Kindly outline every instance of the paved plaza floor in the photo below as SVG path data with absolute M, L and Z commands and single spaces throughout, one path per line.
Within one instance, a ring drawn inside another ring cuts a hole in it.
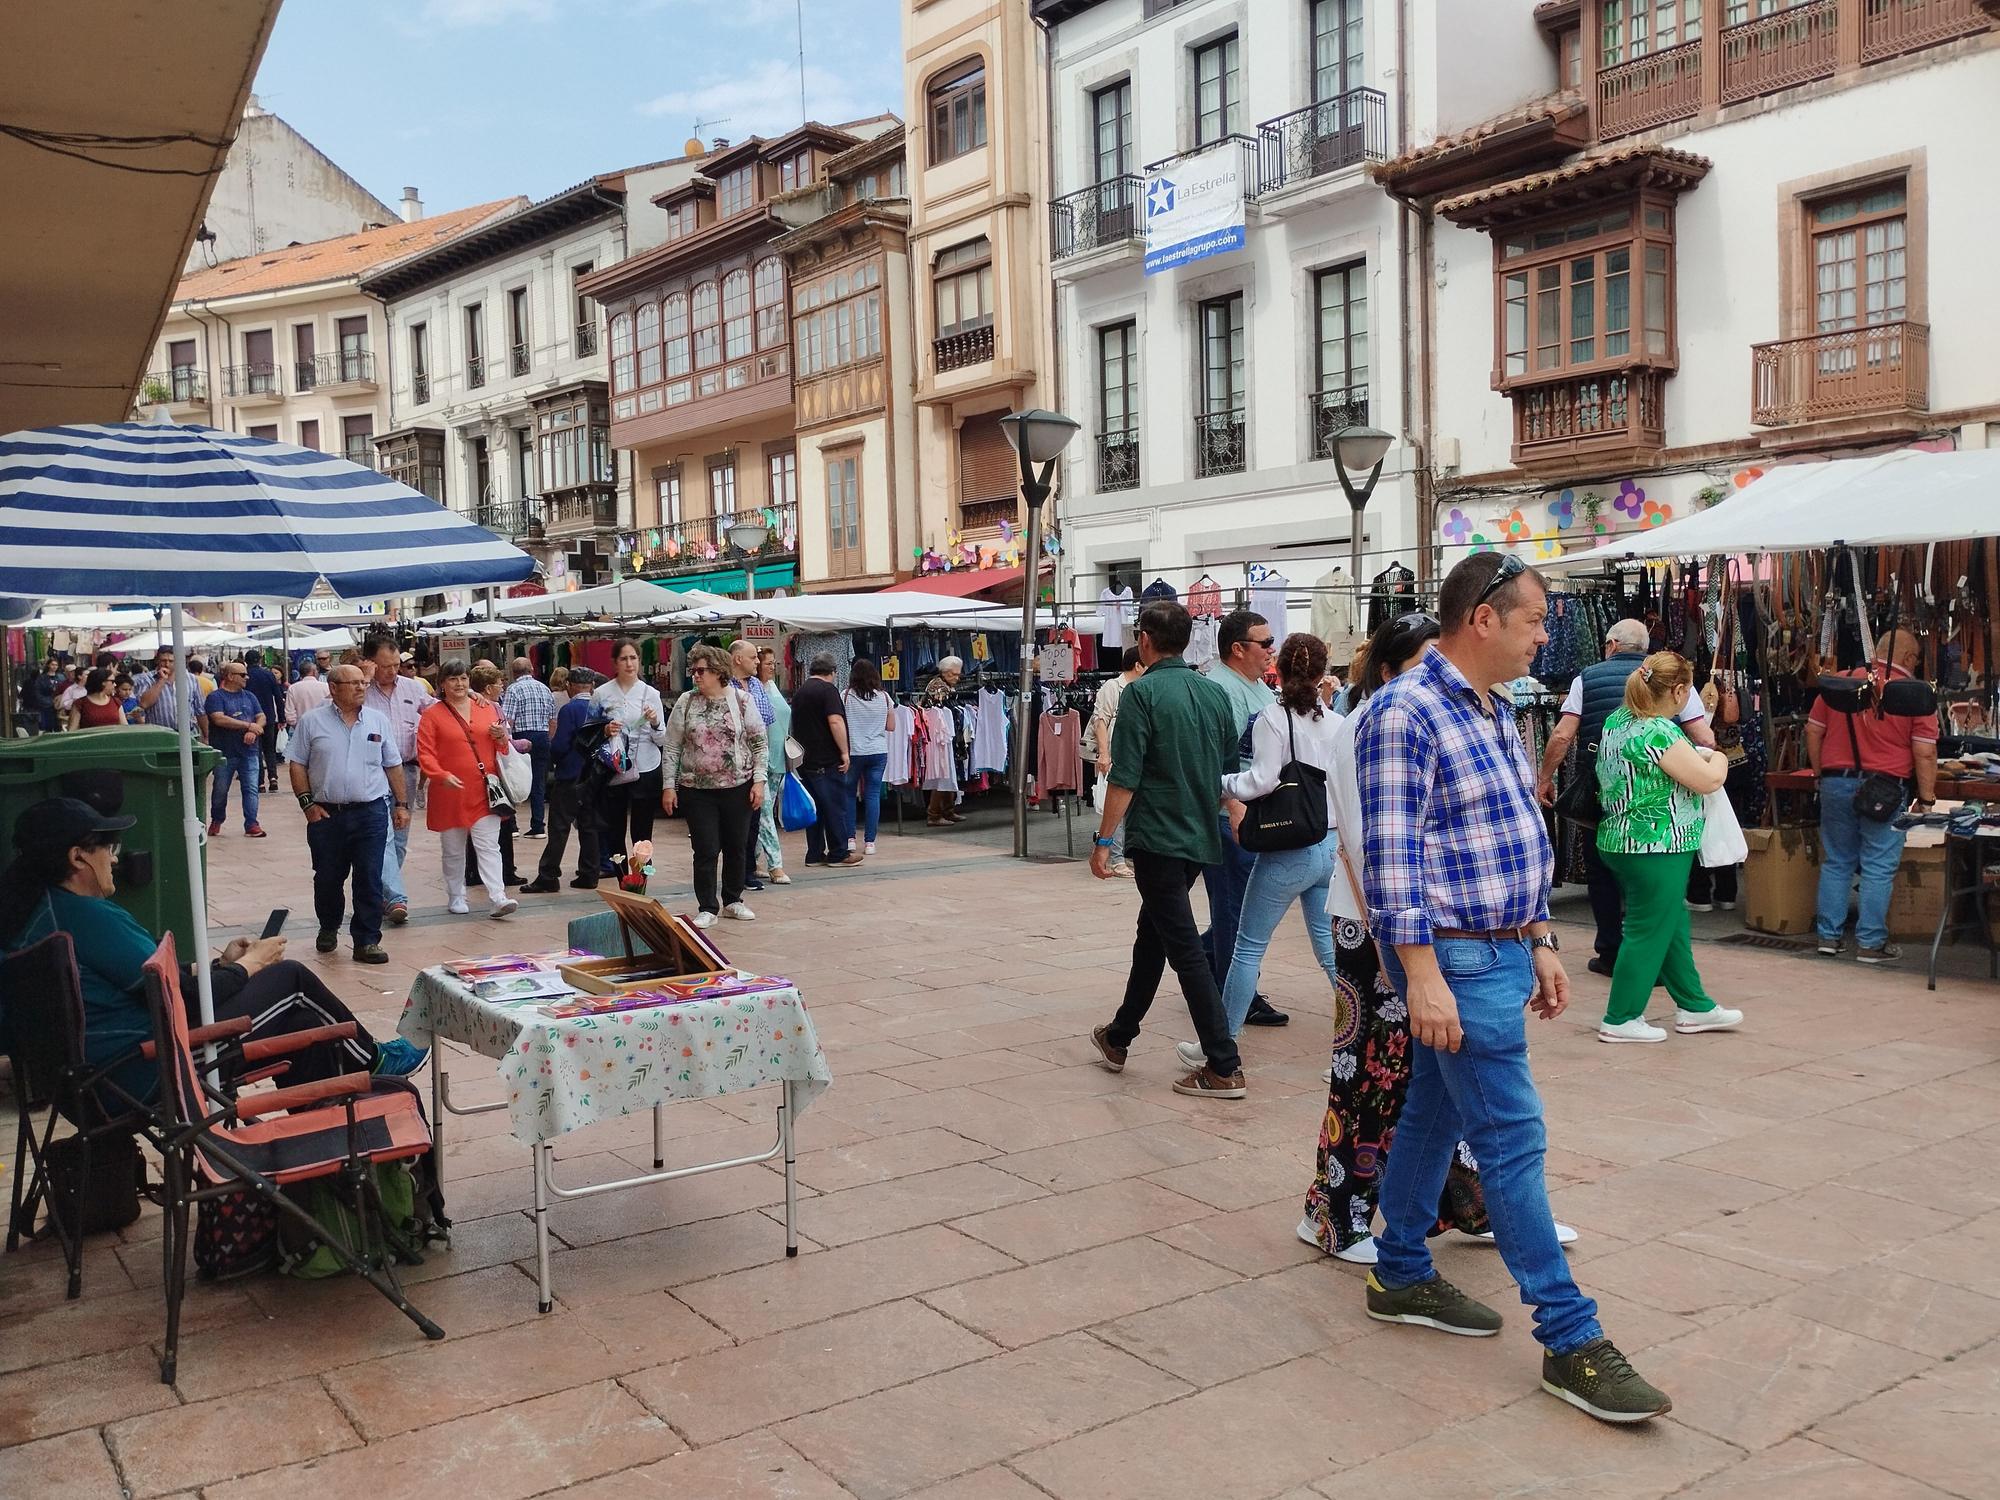
M 783 1258 L 781 1174 L 761 1165 L 557 1207 L 556 1311 L 536 1314 L 528 1160 L 499 1113 L 450 1122 L 447 1179 L 454 1242 L 410 1275 L 413 1298 L 449 1335 L 431 1344 L 363 1284 L 266 1279 L 189 1289 L 177 1385 L 161 1386 L 158 1215 L 88 1244 L 83 1298 L 64 1304 L 59 1254 L 40 1243 L 0 1262 L 0 1498 L 46 1500 L 155 1496 L 636 1500 L 895 1500 L 1365 1500 L 1542 1495 L 1781 1500 L 1990 1500 L 2000 1482 L 2000 987 L 1812 958 L 1703 943 L 1697 953 L 1712 992 L 1749 1013 L 1742 1032 L 1607 1048 L 1592 1037 L 1607 985 L 1574 959 L 1572 1012 L 1531 1033 L 1552 1139 L 1548 1166 L 1556 1214 L 1582 1231 L 1572 1261 L 1613 1337 L 1675 1401 L 1673 1416 L 1642 1429 L 1608 1429 L 1540 1392 L 1530 1319 L 1493 1249 L 1440 1241 L 1440 1270 L 1507 1314 L 1502 1336 L 1475 1342 L 1366 1320 L 1359 1269 L 1326 1260 L 1294 1238 L 1320 1123 L 1331 1005 L 1295 918 L 1275 942 L 1265 985 L 1294 1023 L 1244 1037 L 1251 1097 L 1236 1104 L 1175 1096 L 1171 1042 L 1190 1034 L 1177 992 L 1164 993 L 1122 1076 L 1095 1067 L 1087 1036 L 1121 991 L 1137 897 L 1129 882 L 1097 884 L 1080 863 L 1015 863 L 985 840 L 914 828 L 859 870 L 795 871 L 796 884 L 751 897 L 760 920 L 715 932 L 732 959 L 802 986 L 834 1071 L 834 1087 L 799 1121 L 802 1254 Z M 219 939 L 288 904 L 293 945 L 385 1037 L 418 968 L 448 958 L 559 944 L 567 918 L 597 907 L 586 892 L 530 898 L 509 924 L 444 915 L 435 835 L 413 835 L 411 925 L 389 931 L 390 966 L 313 957 L 309 871 L 297 813 L 270 798 L 269 840 L 215 839 L 210 860 Z M 753 1095 L 671 1108 L 669 1158 L 688 1162 L 767 1146 L 769 1100 Z M 650 1120 L 640 1117 L 563 1139 L 558 1176 L 578 1183 L 651 1166 Z M 682 829 L 663 824 L 659 896 L 689 910 Z M 490 1062 L 457 1055 L 454 1093 L 495 1098 Z

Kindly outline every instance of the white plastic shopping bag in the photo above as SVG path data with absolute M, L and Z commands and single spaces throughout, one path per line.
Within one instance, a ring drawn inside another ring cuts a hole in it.
M 1737 865 L 1747 860 L 1747 844 L 1734 810 L 1724 790 L 1720 788 L 1704 796 L 1705 825 L 1699 849 L 1699 860 L 1704 867 L 1715 868 Z

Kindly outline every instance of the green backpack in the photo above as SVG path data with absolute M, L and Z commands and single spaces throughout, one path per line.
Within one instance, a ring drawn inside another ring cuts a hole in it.
M 280 1271 L 300 1279 L 320 1279 L 345 1273 L 349 1269 L 328 1243 L 329 1236 L 352 1248 L 362 1244 L 362 1228 L 356 1210 L 342 1195 L 331 1178 L 314 1179 L 291 1191 L 292 1197 L 325 1232 L 315 1233 L 288 1213 L 279 1219 Z M 375 1187 L 383 1206 L 388 1251 L 399 1264 L 422 1264 L 421 1248 L 430 1237 L 429 1228 L 419 1216 L 416 1183 L 409 1168 L 401 1162 L 387 1162 L 372 1167 Z

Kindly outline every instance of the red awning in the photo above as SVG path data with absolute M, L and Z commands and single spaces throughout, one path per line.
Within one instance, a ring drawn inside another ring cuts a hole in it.
M 1000 587 L 1020 584 L 1024 572 L 1020 566 L 1006 568 L 964 569 L 918 575 L 912 579 L 887 586 L 879 592 L 920 592 L 955 597 L 971 597 Z

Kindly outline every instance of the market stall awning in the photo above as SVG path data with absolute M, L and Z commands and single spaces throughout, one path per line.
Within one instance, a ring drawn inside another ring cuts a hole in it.
M 910 591 L 896 592 L 887 589 L 868 593 L 813 594 L 793 598 L 750 601 L 737 606 L 743 611 L 795 630 L 826 631 L 860 628 L 883 628 L 902 623 L 932 623 L 944 628 L 1003 629 L 1010 614 L 1015 628 L 1019 625 L 1019 609 L 943 594 Z
M 909 580 L 890 585 L 878 592 L 884 593 L 910 592 L 966 598 L 1000 588 L 1021 583 L 1023 575 L 1022 566 L 1001 568 L 967 569 L 922 574 Z
M 1537 566 L 1553 571 L 1572 571 L 1625 560 L 1815 550 L 1836 546 L 1921 545 L 2000 535 L 2000 449 L 1938 453 L 1904 448 L 1890 453 L 1775 468 L 1706 510 L 1648 531 L 1619 535 L 1601 546 Z

